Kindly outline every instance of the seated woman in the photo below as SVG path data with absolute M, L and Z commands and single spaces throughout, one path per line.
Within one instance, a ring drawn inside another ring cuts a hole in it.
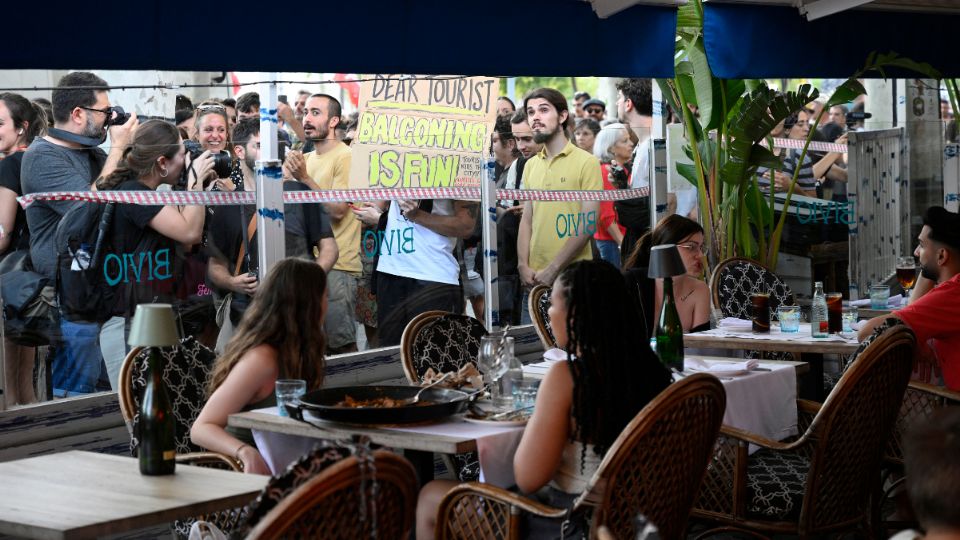
M 673 278 L 674 297 L 684 331 L 693 332 L 709 329 L 710 305 L 710 293 L 708 285 L 702 280 L 704 269 L 703 258 L 706 253 L 703 228 L 696 222 L 685 217 L 674 214 L 665 217 L 649 232 L 641 238 L 624 264 L 628 287 L 633 295 L 639 302 L 643 326 L 651 335 L 659 317 L 663 296 L 663 279 L 650 280 L 647 276 L 651 246 L 673 243 L 677 246 L 688 273 Z
M 639 325 L 637 312 L 627 298 L 626 282 L 614 266 L 600 261 L 582 261 L 570 265 L 560 273 L 553 285 L 549 317 L 558 345 L 568 352 L 568 360 L 552 366 L 541 383 L 533 415 L 524 432 L 513 462 L 517 486 L 523 493 L 536 493 L 535 498 L 553 506 L 570 508 L 597 469 L 605 453 L 623 429 L 644 406 L 671 383 L 671 375 L 651 350 L 641 334 L 634 329 Z M 426 485 L 420 493 L 417 511 L 417 539 L 433 539 L 439 502 L 455 482 L 437 480 Z M 538 532 L 528 531 L 526 537 L 560 537 L 560 520 L 530 520 Z
M 327 308 L 326 275 L 322 268 L 314 262 L 290 257 L 282 261 L 273 268 L 247 309 L 234 336 L 215 365 L 209 385 L 209 399 L 191 429 L 191 437 L 194 442 L 210 450 L 232 456 L 241 461 L 247 473 L 270 474 L 269 468 L 255 446 L 250 432 L 226 426 L 229 414 L 276 405 L 275 385 L 276 379 L 304 379 L 309 390 L 320 388 L 323 382 L 325 342 L 323 323 Z

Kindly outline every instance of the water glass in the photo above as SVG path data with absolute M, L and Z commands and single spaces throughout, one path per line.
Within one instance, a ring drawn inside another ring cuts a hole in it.
M 503 335 L 493 334 L 481 337 L 477 366 L 484 376 L 484 381 L 489 384 L 492 400 L 495 404 L 501 400 L 498 381 L 506 372 L 508 368 L 506 351 L 502 350 L 506 344 Z
M 540 380 L 529 379 L 525 379 L 516 383 L 513 388 L 513 409 L 522 409 L 534 406 L 540 382 Z
M 306 381 L 301 379 L 278 379 L 275 384 L 275 388 L 277 404 L 279 415 L 285 417 L 289 416 L 285 406 L 288 405 L 296 407 L 300 404 L 300 399 L 306 392 Z
M 800 310 L 799 306 L 788 306 L 780 305 L 777 310 L 777 314 L 780 325 L 781 332 L 786 333 L 795 333 L 799 332 L 800 320 Z
M 856 306 L 848 306 L 843 308 L 842 315 L 842 331 L 845 333 L 851 333 L 854 331 L 853 327 L 853 323 L 857 322 L 858 318 L 858 310 Z
M 890 292 L 890 287 L 886 285 L 871 285 L 869 290 L 871 305 L 870 303 L 872 309 L 887 309 Z

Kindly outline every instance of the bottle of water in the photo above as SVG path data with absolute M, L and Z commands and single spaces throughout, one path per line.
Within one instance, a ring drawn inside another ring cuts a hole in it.
M 824 338 L 829 335 L 828 328 L 828 312 L 822 282 L 815 282 L 815 289 L 811 306 L 811 336 L 817 338 Z
M 513 406 L 513 398 L 514 388 L 519 388 L 520 384 L 523 380 L 522 362 L 514 355 L 514 339 L 511 337 L 506 337 L 503 347 L 503 361 L 507 364 L 507 369 L 500 381 L 501 387 L 502 406 Z

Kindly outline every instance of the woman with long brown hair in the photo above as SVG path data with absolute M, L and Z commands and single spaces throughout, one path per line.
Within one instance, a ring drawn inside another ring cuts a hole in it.
M 245 473 L 270 474 L 270 470 L 255 445 L 249 430 L 239 430 L 226 426 L 229 414 L 276 405 L 275 384 L 277 379 L 304 379 L 311 390 L 321 388 L 324 376 L 325 338 L 323 324 L 327 308 L 326 274 L 317 263 L 296 258 L 288 258 L 277 264 L 258 290 L 243 317 L 234 336 L 215 365 L 208 390 L 210 397 L 191 429 L 191 437 L 194 442 L 210 450 L 233 456 L 243 463 Z

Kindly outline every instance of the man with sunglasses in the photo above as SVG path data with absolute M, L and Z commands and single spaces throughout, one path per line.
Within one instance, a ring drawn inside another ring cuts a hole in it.
M 74 72 L 62 77 L 52 95 L 54 126 L 46 136 L 36 138 L 24 154 L 21 175 L 21 182 L 24 194 L 59 191 L 83 191 L 91 189 L 95 178 L 108 175 L 116 168 L 138 124 L 137 116 L 133 113 L 124 125 L 108 126 L 115 113 L 107 94 L 108 84 L 94 73 Z M 57 353 L 53 366 L 54 394 L 60 397 L 102 389 L 106 376 L 98 341 L 99 324 L 75 319 L 70 313 L 62 313 L 61 327 L 63 343 L 56 344 Z M 56 229 L 65 213 L 78 203 L 61 201 L 38 201 L 25 210 L 30 234 L 30 254 L 35 270 L 55 283 L 57 263 Z M 98 147 L 105 139 L 109 128 L 111 142 L 108 154 Z

